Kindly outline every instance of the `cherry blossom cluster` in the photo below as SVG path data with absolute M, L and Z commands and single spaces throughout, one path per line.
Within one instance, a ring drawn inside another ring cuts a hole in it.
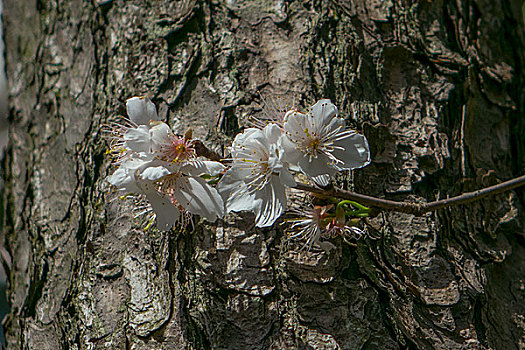
M 268 122 L 259 128 L 248 128 L 234 137 L 229 157 L 221 162 L 212 161 L 198 155 L 196 151 L 196 141 L 192 139 L 191 130 L 182 136 L 172 131 L 167 124 L 159 120 L 155 106 L 148 98 L 134 97 L 126 102 L 128 118 L 110 127 L 110 152 L 119 168 L 108 178 L 108 182 L 124 192 L 142 196 L 149 202 L 156 217 L 158 229 L 167 230 L 191 215 L 198 215 L 211 222 L 231 211 L 252 211 L 255 215 L 256 227 L 270 227 L 287 209 L 286 187 L 296 186 L 295 175 L 301 173 L 320 186 L 325 186 L 336 172 L 363 167 L 370 162 L 370 153 L 366 137 L 346 128 L 344 119 L 339 116 L 336 106 L 326 99 L 318 101 L 305 114 L 293 109 L 286 112 L 284 116 Z M 306 219 L 296 220 L 293 226 L 299 229 L 298 235 L 307 240 L 307 244 L 317 241 L 320 235 L 330 235 L 340 231 L 356 233 L 355 229 L 347 225 L 346 212 L 364 210 L 346 202 L 345 206 L 338 204 L 334 214 L 329 214 L 333 206 L 317 207 L 305 213 Z
M 123 123 L 115 125 L 111 128 L 111 152 L 115 158 L 119 168 L 108 178 L 108 182 L 123 191 L 144 196 L 151 206 L 156 215 L 158 229 L 169 230 L 182 216 L 187 218 L 187 213 L 199 215 L 212 222 L 225 214 L 224 203 L 217 190 L 206 181 L 203 175 L 217 175 L 225 170 L 225 166 L 219 162 L 200 159 L 196 156 L 194 145 L 190 133 L 183 136 L 175 135 L 167 124 L 159 120 L 154 104 L 148 98 L 134 97 L 126 101 L 126 105 L 129 118 Z

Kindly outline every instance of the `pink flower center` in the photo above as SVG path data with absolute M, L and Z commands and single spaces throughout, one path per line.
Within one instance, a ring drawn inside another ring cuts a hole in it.
M 173 135 L 170 138 L 171 143 L 166 145 L 162 150 L 163 156 L 163 160 L 173 163 L 181 162 L 191 158 L 195 158 L 195 151 L 193 141 Z

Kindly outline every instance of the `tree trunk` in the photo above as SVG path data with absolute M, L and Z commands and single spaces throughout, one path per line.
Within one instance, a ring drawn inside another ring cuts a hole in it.
M 520 190 L 423 216 L 383 212 L 370 220 L 369 235 L 354 246 L 334 238 L 335 250 L 298 252 L 277 224 L 271 229 L 255 229 L 250 215 L 232 215 L 214 225 L 198 220 L 193 230 L 145 231 L 134 217 L 134 203 L 119 199 L 104 178 L 113 171 L 100 127 L 119 114 L 125 115 L 125 99 L 146 94 L 156 103 L 160 116 L 181 131 L 191 126 L 194 136 L 221 154 L 250 116 L 261 115 L 259 89 L 262 95 L 304 108 L 321 98 L 331 98 L 350 125 L 369 137 L 373 163 L 339 182 L 361 193 L 403 201 L 429 201 L 484 187 L 523 174 L 525 168 L 524 65 L 525 34 L 522 1 L 415 1 L 393 0 L 318 1 L 66 0 L 5 0 L 6 56 L 10 98 L 10 142 L 3 162 L 2 223 L 8 252 L 10 314 L 4 322 L 8 349 L 491 349 L 525 348 L 525 271 L 524 190 Z

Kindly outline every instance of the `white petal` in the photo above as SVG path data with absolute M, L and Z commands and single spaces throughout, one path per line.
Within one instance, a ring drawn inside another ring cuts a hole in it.
M 295 172 L 302 172 L 300 167 L 297 165 L 295 165 L 289 164 L 288 169 Z
M 263 153 L 268 152 L 270 145 L 265 133 L 262 130 L 251 128 L 245 130 L 242 134 L 238 134 L 233 142 L 231 152 L 233 157 L 247 158 L 252 159 L 257 159 L 261 157 Z M 253 153 L 250 151 L 256 151 Z M 248 149 L 250 152 L 247 152 Z
M 119 167 L 115 173 L 109 177 L 108 176 L 108 181 L 113 185 L 127 191 L 135 193 L 143 193 L 142 184 L 141 185 L 142 180 L 138 178 L 136 174 L 153 163 L 148 157 L 142 158 L 138 157 L 129 158 L 125 161 L 121 163 Z
M 125 162 L 126 163 L 126 167 L 135 169 L 142 168 L 149 166 L 153 163 L 154 163 L 156 159 L 152 153 L 148 151 L 149 152 L 133 152 Z M 120 166 L 124 166 L 123 162 Z
M 120 164 L 120 168 L 130 170 L 134 172 L 134 171 L 150 164 L 151 158 L 147 157 L 141 157 L 142 153 L 136 153 L 138 154 L 133 154 L 130 158 Z
M 179 179 L 176 185 L 177 187 L 174 192 L 174 195 L 180 205 L 181 205 L 190 212 L 204 217 L 211 222 L 224 215 L 224 204 L 222 199 L 217 190 L 208 185 L 205 180 L 198 177 L 183 176 Z
M 123 190 L 134 193 L 141 193 L 141 191 L 137 184 L 135 177 L 133 176 L 133 172 L 131 172 L 127 169 L 123 168 L 118 168 L 112 175 L 107 178 L 107 180 L 111 185 L 115 186 L 120 189 Z
M 156 215 L 157 225 L 158 229 L 163 230 L 168 230 L 173 227 L 173 226 L 179 217 L 180 213 L 177 207 L 166 197 L 161 195 L 155 191 L 149 191 L 145 193 L 147 199 L 151 205 Z
M 226 211 L 228 212 L 232 211 L 236 212 L 245 211 L 253 211 L 257 204 L 258 203 L 255 199 L 255 195 L 250 193 L 244 183 L 239 183 L 239 185 L 226 200 Z
M 168 169 L 162 166 L 157 166 L 155 167 L 149 167 L 145 169 L 140 173 L 140 177 L 145 180 L 154 181 L 155 181 L 171 173 Z
M 279 176 L 280 182 L 284 185 L 289 187 L 293 187 L 296 186 L 296 182 L 293 175 L 291 174 L 289 170 L 283 167 L 280 171 Z
M 287 111 L 284 117 L 283 118 L 283 124 L 287 122 L 292 118 L 294 118 L 298 116 L 303 116 L 304 118 L 307 114 L 302 113 L 295 109 L 294 109 Z
M 143 125 L 139 125 L 138 127 L 134 128 L 132 127 L 126 130 L 123 137 L 126 145 L 129 149 L 135 152 L 150 152 L 150 136 L 149 131 L 147 126 Z
M 203 174 L 207 174 L 213 176 L 217 175 L 226 169 L 226 168 L 222 163 L 213 161 L 199 160 L 195 161 L 182 167 L 182 171 L 193 176 L 199 176 Z
M 313 118 L 314 124 L 318 125 L 328 125 L 332 119 L 338 115 L 338 110 L 336 106 L 328 99 L 322 99 L 312 106 L 310 110 L 310 114 Z
M 151 148 L 153 152 L 159 151 L 162 146 L 171 143 L 171 136 L 173 133 L 170 128 L 166 123 L 162 122 L 157 122 L 149 129 L 151 140 Z
M 332 175 L 336 173 L 336 169 L 333 167 L 332 162 L 325 154 L 320 154 L 316 157 L 310 160 L 310 157 L 305 155 L 299 162 L 299 165 L 303 173 L 312 178 L 321 175 L 327 174 Z
M 138 125 L 148 125 L 152 121 L 158 121 L 159 119 L 157 114 L 155 105 L 146 97 L 134 97 L 126 100 L 126 107 L 128 115 L 131 121 Z
M 255 203 L 255 195 L 250 193 L 243 179 L 236 178 L 233 174 L 234 170 L 231 169 L 226 172 L 217 186 L 217 188 L 226 206 L 226 212 L 234 211 L 237 212 L 246 210 L 248 211 L 253 210 Z
M 335 146 L 343 149 L 335 149 L 332 154 L 338 159 L 342 160 L 345 164 L 337 164 L 336 168 L 340 170 L 345 169 L 354 169 L 363 167 L 370 163 L 370 152 L 367 140 L 365 136 L 357 133 L 349 136 L 336 142 Z
M 307 138 L 307 135 L 305 133 L 305 129 L 309 124 L 307 121 L 308 116 L 298 112 L 292 112 L 289 116 L 283 126 L 285 133 L 290 139 L 294 140 L 298 140 Z
M 272 123 L 269 123 L 263 130 L 264 133 L 268 142 L 268 143 L 272 144 L 277 143 L 282 134 L 281 130 L 276 124 Z
M 324 186 L 328 186 L 331 176 L 327 174 L 323 174 L 325 175 L 319 175 L 311 178 L 317 185 L 324 187 Z
M 244 146 L 246 142 L 252 138 L 257 136 L 258 134 L 262 134 L 262 131 L 258 129 L 252 128 L 247 128 L 249 129 L 245 129 L 242 133 L 237 134 L 233 142 L 232 147 L 232 153 L 239 147 L 240 147 Z
M 110 176 L 108 176 L 107 181 L 112 185 L 117 187 L 121 187 L 121 184 L 125 182 L 128 175 L 125 169 L 119 168 Z
M 252 167 L 255 163 L 239 161 L 234 161 L 231 165 L 231 177 L 240 181 L 250 181 L 254 176 L 254 171 Z
M 268 184 L 260 191 L 256 192 L 256 199 L 260 199 L 260 205 L 255 208 L 256 220 L 256 227 L 267 227 L 272 225 L 282 214 L 286 209 L 286 194 L 284 186 L 280 182 L 277 176 L 272 176 L 272 178 Z
M 226 200 L 226 208 L 227 212 L 234 211 L 234 212 L 247 211 L 252 211 L 258 206 L 258 202 L 255 198 L 255 194 L 249 192 L 248 188 L 245 184 L 241 182 L 231 193 Z
M 304 155 L 304 153 L 297 149 L 297 145 L 290 140 L 285 134 L 280 141 L 280 148 L 282 153 L 281 160 L 290 164 L 291 165 L 297 165 Z
M 341 118 L 337 117 L 333 117 L 332 119 L 327 121 L 327 123 L 324 128 L 324 134 L 329 133 L 337 129 L 341 130 L 342 132 L 345 128 L 345 121 Z

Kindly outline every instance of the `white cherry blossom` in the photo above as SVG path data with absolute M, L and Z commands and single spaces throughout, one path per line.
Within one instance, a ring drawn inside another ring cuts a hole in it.
M 283 159 L 314 180 L 321 185 L 327 185 L 330 176 L 341 170 L 348 170 L 362 167 L 370 163 L 370 152 L 366 138 L 352 130 L 346 130 L 344 120 L 338 116 L 338 110 L 329 100 L 325 99 L 317 102 L 308 113 L 304 114 L 294 110 L 290 111 L 285 115 L 283 127 L 284 133 L 282 140 L 282 146 L 284 153 Z
M 224 214 L 224 205 L 220 194 L 202 178 L 202 174 L 216 175 L 224 170 L 224 165 L 217 162 L 202 160 L 196 156 L 190 132 L 183 137 L 175 135 L 166 123 L 159 121 L 154 104 L 146 98 L 133 97 L 127 101 L 127 108 L 129 120 L 117 127 L 113 126 L 111 135 L 112 141 L 112 154 L 116 156 L 119 167 L 112 175 L 108 177 L 108 182 L 123 191 L 144 196 L 150 203 L 157 218 L 157 226 L 161 229 L 170 229 L 178 219 L 181 213 L 189 212 L 203 217 L 210 221 L 214 221 Z
M 231 149 L 232 160 L 231 167 L 225 174 L 219 183 L 218 188 L 225 201 L 227 211 L 239 211 L 246 210 L 253 211 L 256 216 L 256 227 L 262 227 L 271 226 L 286 209 L 286 199 L 285 186 L 295 186 L 295 181 L 280 157 L 282 153 L 279 149 L 279 141 L 281 137 L 281 131 L 277 125 L 269 124 L 263 129 L 248 128 L 242 133 L 237 135 L 233 142 Z
M 290 233 L 289 237 L 305 243 L 301 249 L 310 249 L 315 243 L 324 250 L 329 250 L 335 247 L 331 242 L 322 240 L 324 238 L 342 237 L 345 241 L 348 239 L 358 239 L 364 234 L 362 230 L 357 227 L 352 225 L 345 214 L 344 210 L 332 210 L 334 205 L 327 205 L 323 206 L 309 206 L 304 209 L 298 209 L 291 211 L 300 218 L 288 220 L 292 223 L 291 228 L 294 232 Z
M 290 238 L 299 240 L 304 242 L 302 249 L 306 249 L 309 250 L 315 243 L 319 243 L 325 224 L 323 221 L 325 221 L 327 216 L 327 212 L 330 207 L 326 206 L 317 206 L 312 208 L 308 208 L 303 210 L 296 210 L 293 212 L 301 218 L 291 220 L 292 224 L 291 228 L 295 231 L 294 233 L 289 235 Z

